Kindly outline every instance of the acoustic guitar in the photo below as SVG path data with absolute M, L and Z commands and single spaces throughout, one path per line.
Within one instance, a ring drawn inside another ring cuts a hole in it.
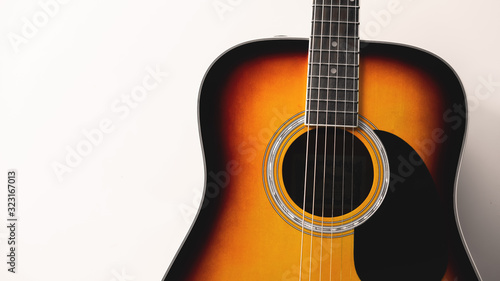
M 230 49 L 215 61 L 204 78 L 199 97 L 199 120 L 206 170 L 204 197 L 195 221 L 163 280 L 241 281 L 386 280 L 426 280 L 471 281 L 479 278 L 463 240 L 457 220 L 454 194 L 466 129 L 467 111 L 463 88 L 454 71 L 443 60 L 428 52 L 404 45 L 359 41 L 359 0 L 315 0 L 313 4 L 312 34 L 310 40 L 285 38 L 252 41 Z

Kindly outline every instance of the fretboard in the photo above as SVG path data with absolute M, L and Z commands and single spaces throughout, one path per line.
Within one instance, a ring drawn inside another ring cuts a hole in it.
M 358 121 L 359 40 L 359 0 L 314 0 L 313 9 L 312 34 L 310 40 L 308 81 L 306 107 L 306 124 L 316 126 L 357 127 Z

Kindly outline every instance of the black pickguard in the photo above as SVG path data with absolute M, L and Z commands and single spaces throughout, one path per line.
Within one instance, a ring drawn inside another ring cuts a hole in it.
M 411 146 L 395 135 L 381 131 L 375 131 L 385 146 L 390 166 L 391 180 L 388 192 L 384 201 L 379 209 L 367 222 L 355 229 L 355 264 L 360 280 L 441 280 L 446 270 L 448 259 L 447 231 L 444 218 L 445 214 L 435 185 L 430 173 L 420 157 Z

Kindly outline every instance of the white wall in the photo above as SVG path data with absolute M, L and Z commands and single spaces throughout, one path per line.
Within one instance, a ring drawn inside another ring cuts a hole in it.
M 0 280 L 91 280 L 100 281 L 123 280 L 160 280 L 191 224 L 190 211 L 196 210 L 203 183 L 203 166 L 198 137 L 197 116 L 198 87 L 208 66 L 224 50 L 243 41 L 280 35 L 308 37 L 312 1 L 284 0 L 103 1 L 41 0 L 37 1 L 1 1 L 0 8 L 0 167 L 1 182 L 6 183 L 6 169 L 16 168 L 19 175 L 18 200 L 18 274 L 9 274 L 5 264 L 0 267 Z M 500 173 L 498 164 L 500 133 L 497 123 L 500 119 L 500 56 L 496 51 L 500 40 L 499 0 L 460 1 L 454 0 L 378 0 L 362 2 L 361 18 L 364 39 L 398 42 L 418 46 L 439 55 L 451 64 L 461 78 L 470 102 L 470 126 L 458 190 L 459 215 L 470 250 L 484 280 L 498 280 L 500 253 L 498 215 L 500 211 Z M 3 226 L 0 230 L 0 254 L 7 255 L 8 229 Z M 7 191 L 0 188 L 0 218 L 6 218 Z M 390 3 L 399 7 L 389 18 L 380 18 Z M 127 101 L 135 91 L 141 91 L 144 82 L 148 88 L 138 100 Z M 94 135 L 94 144 L 88 143 L 86 134 Z M 78 149 L 86 155 L 79 157 L 71 152 Z M 231 9 L 223 11 L 215 9 L 222 4 Z M 486 87 L 484 81 L 494 81 Z

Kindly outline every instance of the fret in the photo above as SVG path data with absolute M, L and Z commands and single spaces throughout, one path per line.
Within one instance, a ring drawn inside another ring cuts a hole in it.
M 318 35 L 312 35 L 311 38 L 328 38 L 332 39 L 339 38 L 350 40 L 358 40 L 361 39 L 357 36 L 352 36 L 338 35 L 334 35 L 330 34 L 330 35 L 325 34 L 322 34 Z
M 308 88 L 308 96 L 307 100 L 326 100 L 333 101 L 354 102 L 358 102 L 358 93 L 356 90 L 348 89 L 328 89 Z
M 354 127 L 358 126 L 358 113 L 352 113 L 338 112 L 334 113 L 326 112 L 320 112 L 308 111 L 305 116 L 306 118 L 305 122 L 307 125 L 330 126 Z
M 317 19 L 312 21 L 314 23 L 334 23 L 338 24 L 342 23 L 355 25 L 359 25 L 359 22 L 355 22 L 357 21 L 355 19 L 347 20 L 339 20 L 321 19 Z
M 355 69 L 352 73 L 342 73 L 334 74 L 330 73 L 322 72 L 318 74 L 317 71 L 319 70 L 310 68 L 309 78 L 314 79 L 314 80 L 309 83 L 310 87 L 318 87 L 318 84 L 316 84 L 316 81 L 325 80 L 332 80 L 334 79 L 339 80 L 337 81 L 333 81 L 333 83 L 340 81 L 340 80 L 353 81 L 358 81 L 359 79 L 358 75 L 357 74 L 356 76 L 357 72 Z M 342 87 L 334 87 L 336 88 L 345 89 Z M 347 87 L 347 89 L 351 89 L 353 88 Z M 315 72 L 316 73 L 311 73 L 311 72 Z M 348 75 L 348 74 L 352 74 L 353 75 Z
M 359 74 L 359 70 L 357 66 L 348 66 L 338 65 L 333 63 L 329 64 L 325 63 L 323 64 L 317 64 L 309 66 L 309 76 L 314 77 L 334 78 L 347 79 L 358 79 Z
M 311 47 L 310 52 L 328 52 L 333 54 L 334 53 L 356 53 L 356 54 L 360 52 L 351 48 L 346 48 L 346 50 L 339 50 L 337 49 L 338 45 L 335 49 L 331 49 L 317 48 L 312 48 Z
M 354 110 L 358 110 L 358 104 L 359 102 L 357 100 L 353 101 L 348 100 L 344 101 L 340 100 L 323 100 L 307 99 L 306 102 L 306 110 L 328 110 L 326 109 L 333 110 L 346 110 L 348 109 L 354 111 Z
M 330 49 L 320 48 L 315 48 L 314 49 L 314 45 L 321 44 L 326 45 L 330 45 L 331 44 L 327 41 L 329 40 L 323 40 L 327 42 L 324 43 L 320 41 L 322 40 L 314 40 L 317 42 L 313 42 L 313 48 L 309 49 L 309 54 L 314 55 L 319 55 L 327 53 L 335 54 L 339 53 L 340 54 L 351 53 L 358 54 L 360 50 L 356 49 L 353 48 L 358 46 L 358 44 L 348 44 L 341 46 L 337 45 L 335 45 L 339 43 L 336 41 L 333 42 L 335 42 Z M 345 47 L 342 50 L 341 47 Z
M 343 23 L 331 22 L 313 22 L 312 27 L 313 25 L 313 31 L 312 36 L 323 35 L 330 35 L 337 34 L 342 36 L 355 37 L 358 30 L 357 24 L 349 23 L 341 22 Z
M 313 7 L 340 7 L 355 8 L 359 9 L 360 7 L 361 6 L 355 5 L 347 5 L 331 4 L 313 4 Z
M 357 99 L 356 101 L 337 100 L 335 99 L 307 99 L 312 101 L 313 100 L 323 102 L 321 101 L 328 102 L 339 102 L 354 103 L 358 103 Z
M 313 87 L 326 88 L 343 88 L 355 90 L 358 90 L 358 80 L 350 79 L 342 79 L 332 78 L 334 77 L 327 79 L 320 79 L 316 77 L 311 77 L 310 79 L 310 83 L 309 85 Z
M 313 5 L 338 5 L 353 6 L 351 5 L 359 6 L 359 0 L 315 0 L 317 1 L 313 1 Z
M 353 71 L 358 69 L 360 65 L 356 64 L 337 63 L 335 62 L 310 62 L 309 64 L 309 68 L 312 69 L 316 69 L 321 68 L 322 73 L 341 73 L 339 74 L 345 73 L 345 69 L 353 70 Z M 328 52 L 325 56 L 325 53 L 323 56 L 328 58 Z M 335 70 L 331 69 L 333 68 L 337 68 Z M 356 72 L 352 72 L 356 74 L 358 73 Z M 331 55 L 335 55 L 337 54 L 333 54 Z M 316 73 L 318 72 L 314 72 L 312 73 Z M 354 75 L 350 75 L 348 76 L 352 76 Z
M 312 51 L 338 51 L 359 52 L 359 40 L 355 38 L 346 38 L 327 36 L 312 36 L 311 39 L 311 45 Z
M 333 55 L 337 53 L 350 53 L 359 54 L 359 51 L 351 50 L 334 50 L 316 49 L 312 48 L 311 50 L 310 48 L 310 52 L 314 52 L 319 53 L 321 52 L 322 54 L 325 53 Z
M 337 110 L 339 111 L 333 110 L 308 110 L 308 113 L 313 113 L 311 112 L 318 113 L 331 113 L 348 114 L 356 114 L 357 112 L 358 111 L 353 111 Z
M 338 102 L 324 101 L 312 100 L 308 100 L 307 107 L 306 107 L 308 111 L 315 111 L 338 112 L 345 112 L 356 113 L 358 110 L 358 103 L 356 102 Z
M 322 74 L 312 74 L 308 75 L 312 78 L 325 79 L 346 79 L 359 80 L 359 78 L 353 75 L 354 76 L 342 76 L 331 74 L 326 73 Z
M 359 67 L 359 65 L 357 64 L 346 64 L 336 63 L 331 65 L 344 66 L 348 66 Z M 327 63 L 316 63 L 310 62 L 309 64 L 310 66 L 315 65 L 324 65 Z
M 322 25 L 320 24 L 327 25 L 334 25 L 337 27 L 342 24 L 350 25 L 348 26 L 351 27 L 351 25 L 353 30 L 355 26 L 356 27 L 360 25 L 360 24 L 355 18 L 345 19 L 337 19 L 337 17 L 333 17 L 334 19 L 327 17 L 328 18 L 320 19 L 316 19 L 312 21 L 313 26 L 315 24 Z
M 339 21 L 345 21 L 358 22 L 358 17 L 357 19 L 358 14 L 359 6 L 355 7 L 356 6 L 352 6 L 324 5 L 317 5 L 313 7 L 313 14 L 315 17 L 313 21 L 324 19 L 335 19 Z
M 319 21 L 337 21 L 344 22 L 346 21 L 354 23 L 358 22 L 357 16 L 359 11 L 356 9 L 344 7 L 321 6 L 319 7 L 315 7 L 313 10 L 315 17 L 312 22 Z
M 357 53 L 335 52 L 335 55 L 331 56 L 322 56 L 320 53 L 316 52 L 312 52 L 312 53 L 309 57 L 309 58 L 312 63 L 333 64 L 352 64 L 356 65 L 359 64 L 359 56 Z

